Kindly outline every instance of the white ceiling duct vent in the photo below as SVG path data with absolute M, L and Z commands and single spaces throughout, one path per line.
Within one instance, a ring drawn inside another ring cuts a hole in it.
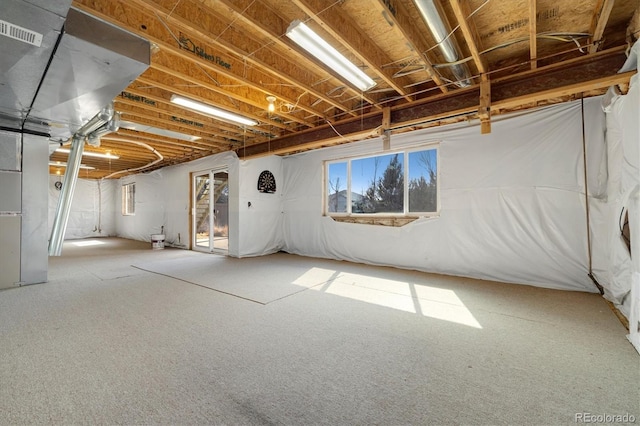
M 4 36 L 30 44 L 39 47 L 41 46 L 43 35 L 8 22 L 0 20 L 0 34 Z

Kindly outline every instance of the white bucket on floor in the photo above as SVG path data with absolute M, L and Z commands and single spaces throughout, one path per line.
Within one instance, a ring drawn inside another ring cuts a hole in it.
M 152 249 L 156 250 L 159 249 L 164 249 L 165 235 L 163 234 L 153 234 L 151 235 Z

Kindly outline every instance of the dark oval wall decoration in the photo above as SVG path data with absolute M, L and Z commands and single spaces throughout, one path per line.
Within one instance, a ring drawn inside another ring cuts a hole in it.
M 266 193 L 272 193 L 276 192 L 276 183 L 274 175 L 268 170 L 264 170 L 259 176 L 257 186 L 258 191 Z

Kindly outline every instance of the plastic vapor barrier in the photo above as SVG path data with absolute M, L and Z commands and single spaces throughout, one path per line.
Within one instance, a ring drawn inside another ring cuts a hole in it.
M 275 156 L 262 158 L 249 161 L 240 160 L 234 152 L 226 152 L 183 164 L 164 168 L 147 174 L 140 174 L 121 178 L 118 183 L 118 192 L 123 184 L 135 183 L 136 189 L 135 215 L 123 216 L 120 212 L 122 200 L 116 199 L 117 235 L 123 237 L 149 242 L 151 234 L 158 234 L 163 228 L 167 246 L 186 248 L 190 246 L 191 238 L 189 226 L 190 208 L 190 181 L 192 173 L 205 173 L 212 170 L 227 169 L 229 174 L 229 255 L 239 257 L 263 255 L 278 251 L 282 245 L 281 239 L 282 193 L 281 185 L 282 175 L 281 158 Z M 277 184 L 276 193 L 262 193 L 257 190 L 257 179 L 263 170 L 269 170 L 274 174 Z
M 338 222 L 322 214 L 323 180 L 322 161 L 383 152 L 381 138 L 299 154 L 284 159 L 284 250 L 302 255 L 340 259 L 492 280 L 528 284 L 544 287 L 592 292 L 598 291 L 588 276 L 582 130 L 582 107 L 580 102 L 572 102 L 514 116 L 493 119 L 491 134 L 481 136 L 479 125 L 466 123 L 391 136 L 391 151 L 428 143 L 439 143 L 440 211 L 438 217 L 422 218 L 402 227 L 392 227 Z M 589 160 L 598 171 L 601 167 L 604 141 L 604 116 L 597 98 L 585 101 L 586 142 L 589 150 L 599 157 Z M 601 176 L 596 172 L 589 187 L 601 190 Z
M 115 217 L 115 196 L 116 182 L 109 180 L 101 180 L 79 179 L 76 188 L 72 202 L 69 219 L 64 237 L 65 240 L 104 236 L 116 236 Z M 48 235 L 50 235 L 60 192 L 56 187 L 56 182 L 62 181 L 62 177 L 55 175 L 49 175 L 49 192 Z
M 611 301 L 629 318 L 631 302 L 631 290 L 633 267 L 630 250 L 633 228 L 640 226 L 637 211 L 634 215 L 632 207 L 633 192 L 640 184 L 640 171 L 638 162 L 640 137 L 640 84 L 637 74 L 632 77 L 628 92 L 624 96 L 612 87 L 601 103 L 606 115 L 607 130 L 606 139 L 608 178 L 606 196 L 594 203 L 597 209 L 592 223 L 595 235 L 599 240 L 593 258 L 598 261 L 596 276 L 605 289 L 605 297 Z M 629 71 L 637 68 L 640 45 L 636 43 L 623 71 Z

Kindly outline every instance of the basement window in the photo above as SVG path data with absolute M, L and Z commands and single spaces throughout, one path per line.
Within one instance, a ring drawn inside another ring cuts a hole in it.
M 430 145 L 410 150 L 390 152 L 377 155 L 325 162 L 325 192 L 324 213 L 337 220 L 362 223 L 385 224 L 396 226 L 411 222 L 406 220 L 398 222 L 397 219 L 436 215 L 439 209 L 438 196 L 438 146 Z M 369 218 L 369 220 L 352 220 L 352 218 Z M 385 223 L 381 218 L 387 218 L 389 223 Z
M 129 183 L 131 184 L 126 184 L 122 186 L 122 215 L 126 216 L 135 215 L 135 183 Z

